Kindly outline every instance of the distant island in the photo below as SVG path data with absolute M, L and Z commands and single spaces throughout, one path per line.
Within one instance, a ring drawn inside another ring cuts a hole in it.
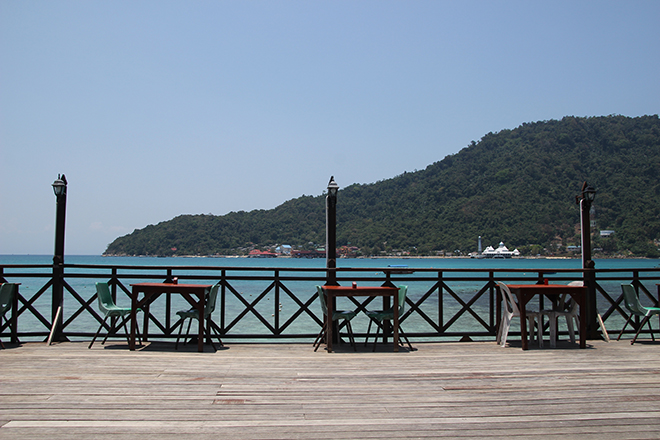
M 574 117 L 523 124 L 517 128 L 488 134 L 454 154 L 419 170 L 370 184 L 353 184 L 340 189 L 337 208 L 337 253 L 344 257 L 395 256 L 439 256 L 466 257 L 477 251 L 479 235 L 486 246 L 496 247 L 502 241 L 525 257 L 570 257 L 580 254 L 580 218 L 575 199 L 585 181 L 596 188 L 597 194 L 592 213 L 592 240 L 595 258 L 660 257 L 660 122 L 658 115 L 630 117 L 615 115 L 600 117 Z M 146 227 L 114 240 L 103 255 L 198 256 L 247 256 L 254 251 L 284 256 L 293 253 L 325 256 L 325 194 L 316 196 L 303 195 L 270 210 L 232 212 L 222 216 L 206 215 L 184 215 Z

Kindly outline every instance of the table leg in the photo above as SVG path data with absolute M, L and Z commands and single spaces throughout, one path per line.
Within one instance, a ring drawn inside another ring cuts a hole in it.
M 131 323 L 130 328 L 129 349 L 134 352 L 135 348 L 136 327 L 137 325 L 137 312 L 136 314 L 138 300 L 137 302 L 138 290 L 134 287 L 133 287 L 132 291 L 130 319 Z
M 394 352 L 399 352 L 399 297 L 398 292 L 394 295 L 393 306 L 393 334 Z
M 586 333 L 587 329 L 586 308 L 586 294 L 580 296 L 581 301 L 578 301 L 578 298 L 572 299 L 577 301 L 579 305 L 580 327 L 580 343 L 579 345 L 581 349 L 586 348 Z
M 204 298 L 201 298 L 198 302 L 197 308 L 199 313 L 198 326 L 198 352 L 204 352 L 204 340 L 205 336 L 204 331 Z
M 528 350 L 528 339 L 527 328 L 526 305 L 526 301 L 524 295 L 519 295 L 519 305 L 521 325 L 521 340 L 522 350 Z
M 149 321 L 150 311 L 150 307 L 149 302 L 142 307 L 142 308 L 144 316 L 143 319 L 143 333 L 142 337 L 143 341 L 147 342 L 148 340 L 148 331 Z

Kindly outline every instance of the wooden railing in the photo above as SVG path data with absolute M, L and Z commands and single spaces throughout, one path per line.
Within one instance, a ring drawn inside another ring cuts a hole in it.
M 312 340 L 321 328 L 322 317 L 315 286 L 326 283 L 326 268 L 284 268 L 250 267 L 76 265 L 66 264 L 62 280 L 55 277 L 52 265 L 0 265 L 0 281 L 20 283 L 17 314 L 18 328 L 16 336 L 21 340 L 45 340 L 50 334 L 55 316 L 55 301 L 51 300 L 53 286 L 61 282 L 64 292 L 61 326 L 62 336 L 69 339 L 90 339 L 104 319 L 96 305 L 95 281 L 110 282 L 117 304 L 130 305 L 130 284 L 143 281 L 162 281 L 177 277 L 180 282 L 203 283 L 221 283 L 217 309 L 213 315 L 214 326 L 225 340 Z M 473 339 L 492 339 L 496 336 L 498 303 L 496 281 L 523 283 L 541 282 L 546 277 L 550 283 L 564 283 L 583 279 L 583 271 L 578 269 L 456 269 L 336 268 L 336 274 L 339 284 L 380 285 L 386 283 L 409 286 L 405 312 L 401 318 L 401 324 L 409 337 L 419 340 L 455 340 L 466 337 Z M 623 305 L 620 284 L 633 283 L 645 305 L 657 305 L 660 269 L 594 269 L 597 310 L 610 333 L 619 333 L 629 314 Z M 176 337 L 177 309 L 186 306 L 177 295 L 163 295 L 164 299 L 150 308 L 150 339 L 167 339 Z M 348 298 L 339 308 L 365 310 L 374 299 Z M 367 324 L 365 314 L 359 314 L 353 326 L 358 335 L 363 335 Z M 0 337 L 6 340 L 10 336 L 9 315 L 0 323 Z M 640 321 L 636 319 L 627 329 L 628 333 L 636 331 Z

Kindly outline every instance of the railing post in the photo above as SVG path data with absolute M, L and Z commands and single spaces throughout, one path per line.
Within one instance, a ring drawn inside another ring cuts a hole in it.
M 497 336 L 498 328 L 501 318 L 500 296 L 499 289 L 494 289 L 495 283 L 494 271 L 489 271 L 490 297 L 490 316 L 491 322 L 489 323 Z
M 224 335 L 225 324 L 226 306 L 226 271 L 224 268 L 221 272 L 221 285 L 220 308 L 220 325 L 221 331 Z
M 598 329 L 599 325 L 597 319 L 597 301 L 596 290 L 595 269 L 592 267 L 586 267 L 584 270 L 583 281 L 584 285 L 587 289 L 586 308 L 587 332 L 587 339 L 593 340 L 596 339 L 601 339 Z
M 280 297 L 280 291 L 279 270 L 275 270 L 274 273 L 275 292 L 274 305 L 273 303 L 274 309 L 274 326 L 277 334 L 280 334 L 280 317 L 279 313 Z
M 443 272 L 438 270 L 438 325 L 441 329 L 444 325 L 444 314 L 443 283 Z

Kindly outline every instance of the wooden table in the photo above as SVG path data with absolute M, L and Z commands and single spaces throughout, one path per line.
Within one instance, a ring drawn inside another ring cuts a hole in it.
M 332 318 L 334 310 L 336 297 L 354 297 L 359 296 L 374 297 L 381 296 L 385 298 L 389 297 L 393 297 L 393 328 L 394 350 L 396 353 L 399 349 L 399 300 L 398 295 L 399 289 L 395 287 L 391 287 L 383 286 L 379 287 L 361 286 L 322 286 L 326 295 L 327 309 L 327 315 L 325 318 L 327 353 L 332 352 L 333 330 L 333 323 Z
M 137 323 L 136 313 L 138 309 L 145 308 L 145 325 L 143 329 L 144 337 L 146 341 L 148 330 L 146 323 L 148 319 L 148 308 L 150 303 L 163 293 L 174 293 L 181 294 L 188 302 L 192 307 L 197 309 L 199 313 L 198 344 L 198 351 L 203 353 L 204 333 L 204 310 L 206 297 L 212 285 L 190 284 L 158 283 L 139 283 L 131 284 L 132 292 L 131 328 L 129 346 L 130 350 L 135 350 L 135 342 Z M 143 298 L 139 299 L 140 292 L 144 294 Z
M 550 298 L 556 303 L 559 295 L 568 294 L 579 306 L 579 313 L 580 325 L 579 332 L 580 342 L 579 344 L 580 348 L 586 348 L 586 297 L 587 291 L 586 287 L 580 286 L 572 286 L 556 284 L 534 284 L 512 285 L 507 284 L 507 286 L 513 294 L 517 296 L 520 312 L 521 328 L 522 350 L 528 350 L 528 339 L 526 321 L 526 304 L 536 295 L 543 295 Z

